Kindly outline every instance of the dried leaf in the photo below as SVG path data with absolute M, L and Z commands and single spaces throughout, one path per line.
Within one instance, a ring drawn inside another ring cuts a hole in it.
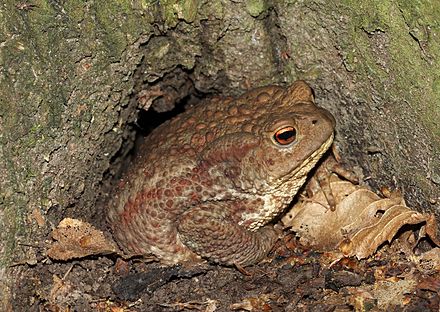
M 75 258 L 80 258 L 92 255 L 96 255 L 113 253 L 117 253 L 118 249 L 115 243 L 109 240 L 104 236 L 103 232 L 95 229 L 91 224 L 79 220 L 68 218 L 64 218 L 59 224 L 57 228 L 52 231 L 52 237 L 55 241 L 46 253 L 50 258 L 58 260 L 67 260 Z
M 50 302 L 52 303 L 56 303 L 57 301 L 57 297 L 65 297 L 71 292 L 72 286 L 71 284 L 67 282 L 55 275 L 53 275 L 53 285 L 50 291 Z
M 417 288 L 421 289 L 428 290 L 439 293 L 440 295 L 440 281 L 438 277 L 439 276 L 434 277 L 430 276 L 426 277 L 425 277 L 418 282 Z
M 379 246 L 385 242 L 390 242 L 401 227 L 407 224 L 418 224 L 427 221 L 427 216 L 411 210 L 404 206 L 393 206 L 392 208 L 388 209 L 378 221 L 372 225 L 361 229 L 354 234 L 350 239 L 346 240 L 339 245 L 340 250 L 347 256 L 355 256 L 359 259 L 365 258 L 373 254 Z
M 370 290 L 372 297 L 377 300 L 377 306 L 380 311 L 391 311 L 390 307 L 396 306 L 400 306 L 406 303 L 405 296 L 409 293 L 413 292 L 417 286 L 417 282 L 411 278 L 406 279 L 393 281 L 387 280 L 382 281 L 378 281 Z
M 433 242 L 436 246 L 440 246 L 440 235 L 438 231 L 438 226 L 434 215 L 429 215 L 426 223 L 426 227 L 423 228 L 425 232 L 423 236 L 428 236 Z
M 216 300 L 208 299 L 205 301 L 191 301 L 187 302 L 165 303 L 160 304 L 160 306 L 172 308 L 180 311 L 181 310 L 195 310 L 202 311 L 203 307 L 205 312 L 213 312 L 217 309 L 217 305 L 218 303 Z
M 421 254 L 420 256 L 416 257 L 416 259 L 419 263 L 419 267 L 423 267 L 424 270 L 438 273 L 439 271 L 440 273 L 440 248 L 434 248 L 430 250 Z
M 39 227 L 41 227 L 45 226 L 45 219 L 41 212 L 41 210 L 37 208 L 34 208 L 31 214 L 32 217 L 36 222 Z
M 368 207 L 369 204 L 380 199 L 380 197 L 367 189 L 362 189 L 349 182 L 343 181 L 331 182 L 331 186 L 337 205 L 335 211 L 331 211 L 327 208 L 326 199 L 323 192 L 318 192 L 311 198 L 297 204 L 289 212 L 282 220 L 285 227 L 291 227 L 300 237 L 302 241 L 312 245 L 319 250 L 333 250 L 337 244 L 345 238 L 344 234 L 354 231 L 352 224 L 358 224 L 365 219 L 369 219 L 376 214 L 377 210 L 359 209 L 361 207 Z
M 274 295 L 272 294 L 261 294 L 260 296 L 256 297 L 251 297 L 243 299 L 241 302 L 232 304 L 228 307 L 232 310 L 249 311 L 272 311 L 272 309 L 269 303 L 273 298 L 274 300 Z
M 357 186 L 349 182 L 332 177 L 331 187 L 336 203 L 336 211 L 328 210 L 325 197 L 322 191 L 316 193 L 311 198 L 307 198 L 296 204 L 282 220 L 283 225 L 296 232 L 302 242 L 306 243 L 321 251 L 332 251 L 338 248 L 347 256 L 355 256 L 359 259 L 367 257 L 373 254 L 379 246 L 386 242 L 390 242 L 402 226 L 409 224 L 421 224 L 420 236 L 428 236 L 438 246 L 440 242 L 434 215 L 419 213 L 408 208 L 400 194 L 393 192 L 389 198 L 382 198 L 365 187 Z

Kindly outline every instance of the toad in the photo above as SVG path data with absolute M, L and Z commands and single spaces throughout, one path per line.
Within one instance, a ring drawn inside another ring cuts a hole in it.
M 255 264 L 266 256 L 278 238 L 277 232 L 270 222 L 286 208 L 305 181 L 310 171 L 332 143 L 335 123 L 333 116 L 326 110 L 315 105 L 311 88 L 304 81 L 297 81 L 288 87 L 268 86 L 254 89 L 237 98 L 227 97 L 216 97 L 189 109 L 185 112 L 159 126 L 147 137 L 134 165 L 118 185 L 118 189 L 110 203 L 108 218 L 114 237 L 123 250 L 130 255 L 153 256 L 164 264 L 200 262 L 204 259 L 221 264 L 244 266 Z

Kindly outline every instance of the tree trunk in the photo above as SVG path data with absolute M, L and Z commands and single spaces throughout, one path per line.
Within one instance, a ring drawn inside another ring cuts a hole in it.
M 0 237 L 1 260 L 0 264 L 1 310 L 12 309 L 12 299 L 19 286 L 31 275 L 32 266 L 44 260 L 44 244 L 53 226 L 66 216 L 80 218 L 102 226 L 105 207 L 99 203 L 110 189 L 104 187 L 118 172 L 134 143 L 136 134 L 150 127 L 150 120 L 138 115 L 138 109 L 150 109 L 160 112 L 171 110 L 175 104 L 192 102 L 209 94 L 236 95 L 250 88 L 268 84 L 285 84 L 300 78 L 308 81 L 314 88 L 318 104 L 332 111 L 338 121 L 336 141 L 344 158 L 352 165 L 361 167 L 373 188 L 384 185 L 402 189 L 410 207 L 440 215 L 440 22 L 440 5 L 434 0 L 334 1 L 275 1 L 254 0 L 238 1 L 206 1 L 199 0 L 135 1 L 50 1 L 20 2 L 7 0 L 0 7 Z

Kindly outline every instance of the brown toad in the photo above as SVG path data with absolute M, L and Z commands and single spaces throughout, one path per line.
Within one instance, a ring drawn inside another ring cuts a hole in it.
M 268 223 L 288 205 L 304 182 L 308 173 L 332 143 L 335 120 L 327 110 L 315 106 L 312 91 L 304 81 L 298 81 L 289 87 L 270 86 L 254 89 L 237 98 L 215 98 L 190 109 L 156 128 L 146 140 L 143 151 L 128 174 L 119 184 L 120 188 L 111 202 L 108 218 L 115 238 L 124 251 L 130 254 L 153 255 L 165 264 L 198 261 L 202 258 L 224 264 L 248 265 L 258 262 L 268 253 L 277 238 L 274 228 Z

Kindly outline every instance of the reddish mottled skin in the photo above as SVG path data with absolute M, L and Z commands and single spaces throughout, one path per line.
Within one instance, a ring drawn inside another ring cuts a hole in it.
M 329 112 L 315 105 L 311 89 L 304 81 L 298 81 L 288 88 L 270 86 L 252 90 L 237 98 L 215 98 L 194 107 L 156 128 L 147 139 L 135 165 L 121 182 L 115 196 L 111 201 L 108 217 L 115 239 L 126 253 L 157 257 L 164 264 L 196 262 L 203 258 L 222 264 L 234 264 L 244 266 L 256 263 L 264 257 L 277 239 L 277 234 L 269 222 L 289 204 L 299 188 L 304 183 L 307 174 L 330 145 L 333 139 L 334 119 Z M 296 129 L 296 138 L 293 143 L 281 145 L 274 140 L 274 133 L 288 126 Z

